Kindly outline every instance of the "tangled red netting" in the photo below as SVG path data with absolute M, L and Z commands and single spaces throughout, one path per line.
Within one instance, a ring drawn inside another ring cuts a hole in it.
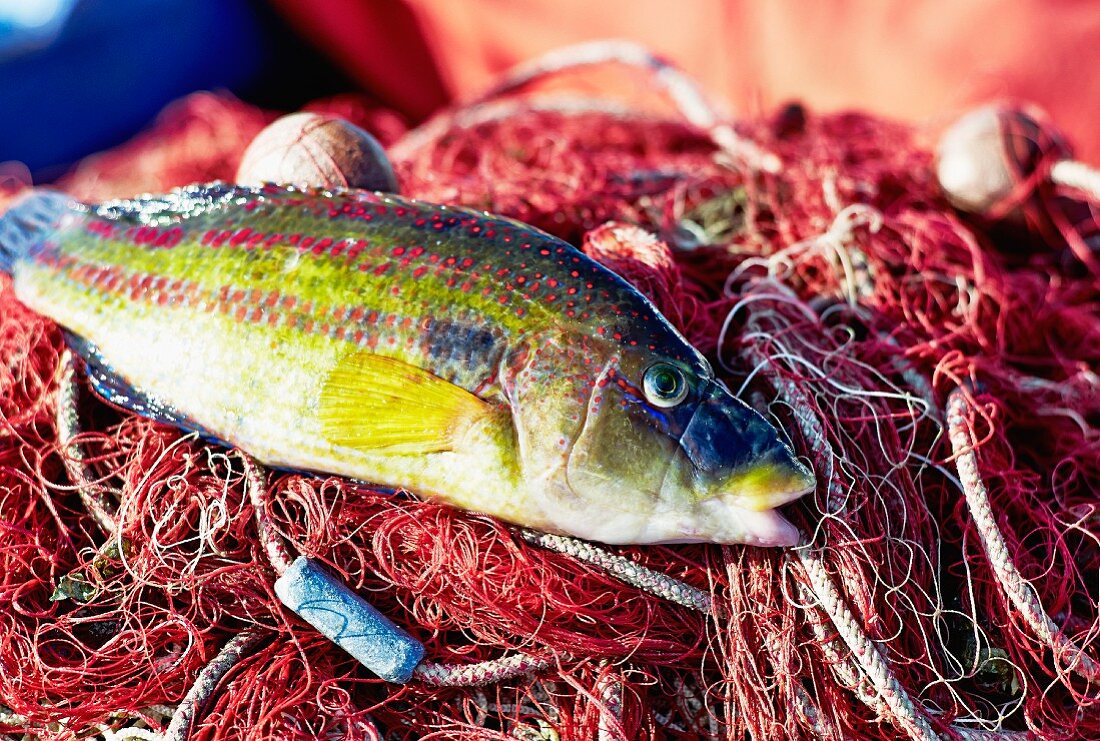
M 563 65 L 525 71 L 488 95 L 401 137 L 393 118 L 348 98 L 316 104 L 382 134 L 405 195 L 470 205 L 515 217 L 576 243 L 647 292 L 744 398 L 782 424 L 818 472 L 819 491 L 789 509 L 807 544 L 788 551 L 719 546 L 603 547 L 514 529 L 485 517 L 332 479 L 258 471 L 237 455 L 71 392 L 59 329 L 20 306 L 5 278 L 0 285 L 0 734 L 53 738 L 249 737 L 446 738 L 935 738 L 1083 738 L 1100 736 L 1100 506 L 1100 285 L 1060 250 L 1037 250 L 962 220 L 940 195 L 923 132 L 862 114 L 812 115 L 796 107 L 730 128 L 658 61 L 643 57 L 628 100 L 532 92 L 531 86 Z M 84 198 L 107 198 L 233 175 L 239 153 L 269 117 L 228 98 L 200 95 L 178 104 L 141 140 L 84 164 L 61 185 Z M 273 594 L 275 541 L 319 560 L 426 645 L 428 659 L 404 687 L 383 683 L 283 609 Z

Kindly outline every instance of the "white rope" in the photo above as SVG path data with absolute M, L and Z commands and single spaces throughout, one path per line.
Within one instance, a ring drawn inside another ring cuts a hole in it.
M 249 629 L 232 638 L 200 672 L 195 681 L 178 707 L 162 737 L 162 741 L 183 741 L 191 735 L 191 727 L 198 713 L 209 698 L 220 681 L 263 636 L 262 630 Z
M 495 683 L 518 676 L 545 670 L 555 663 L 550 658 L 539 658 L 519 653 L 499 659 L 471 664 L 447 664 L 423 661 L 414 669 L 414 676 L 422 682 L 430 686 L 440 687 L 463 686 L 480 686 Z
M 961 389 L 956 389 L 950 394 L 947 409 L 948 431 L 966 502 L 977 527 L 980 540 L 1000 585 L 1009 599 L 1035 633 L 1053 652 L 1057 660 L 1091 682 L 1100 681 L 1100 666 L 1071 639 L 1065 635 L 1044 610 L 1033 587 L 1018 571 L 1011 557 L 1006 543 L 993 514 L 987 490 L 981 478 L 968 422 L 969 408 L 965 392 Z
M 1093 200 L 1100 201 L 1100 171 L 1083 163 L 1071 160 L 1061 160 L 1054 164 L 1050 172 L 1050 180 L 1056 184 L 1062 185 L 1080 190 Z
M 575 558 L 581 561 L 598 567 L 623 582 L 657 597 L 706 613 L 713 611 L 710 595 L 677 579 L 645 567 L 627 558 L 615 555 L 590 543 L 563 536 L 546 534 L 524 529 L 520 534 L 528 542 Z
M 864 632 L 829 576 L 819 554 L 808 547 L 796 549 L 795 556 L 803 569 L 816 600 L 829 616 L 836 628 L 840 637 L 851 651 L 856 662 L 870 681 L 878 695 L 890 710 L 898 725 L 913 740 L 932 741 L 938 737 L 922 711 L 913 701 L 892 672 L 877 646 Z
M 268 498 L 265 469 L 245 452 L 237 450 L 238 454 L 244 465 L 245 480 L 248 496 L 253 508 L 260 539 L 270 563 L 277 574 L 282 575 L 294 561 L 283 544 L 267 512 Z
M 85 508 L 102 531 L 108 535 L 114 534 L 116 529 L 115 519 L 110 513 L 107 487 L 94 481 L 88 470 L 82 447 L 72 441 L 79 433 L 77 370 L 72 351 L 66 348 L 61 354 L 59 361 L 56 421 L 58 437 L 63 464 Z

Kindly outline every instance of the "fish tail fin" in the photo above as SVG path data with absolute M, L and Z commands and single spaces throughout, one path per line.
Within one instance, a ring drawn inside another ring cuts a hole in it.
M 33 255 L 57 228 L 63 215 L 68 211 L 72 202 L 69 197 L 57 191 L 36 189 L 17 198 L 0 217 L 0 272 L 11 274 L 17 262 Z

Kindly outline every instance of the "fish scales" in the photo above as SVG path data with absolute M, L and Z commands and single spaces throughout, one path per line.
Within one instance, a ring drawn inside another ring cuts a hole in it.
M 69 329 L 99 391 L 136 410 L 242 448 L 270 465 L 344 475 L 412 491 L 524 525 L 609 542 L 700 541 L 791 544 L 798 534 L 773 508 L 808 491 L 814 480 L 771 425 L 726 390 L 703 357 L 629 284 L 570 245 L 510 219 L 378 193 L 214 184 L 92 207 L 39 191 L 0 217 L 0 269 L 12 275 L 17 298 Z
M 654 347 L 668 339 L 649 311 L 623 311 L 638 295 L 632 287 L 551 237 L 516 222 L 445 206 L 427 210 L 423 205 L 388 195 L 371 193 L 333 194 L 318 201 L 305 193 L 228 187 L 221 199 L 200 209 L 182 199 L 179 208 L 198 212 L 184 219 L 160 214 L 138 201 L 91 209 L 49 250 L 39 254 L 40 265 L 67 278 L 74 289 L 97 301 L 109 296 L 127 311 L 142 311 L 145 306 L 172 307 L 187 312 L 218 312 L 239 321 L 323 335 L 369 348 L 391 350 L 472 391 L 484 383 L 510 341 L 571 325 L 578 334 L 630 339 Z M 411 336 L 434 323 L 436 327 L 416 341 Z M 652 322 L 656 331 L 638 333 L 638 327 Z M 195 202 L 202 205 L 204 193 L 197 190 Z

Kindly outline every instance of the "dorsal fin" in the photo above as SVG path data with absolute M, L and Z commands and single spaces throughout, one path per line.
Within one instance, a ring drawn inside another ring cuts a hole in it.
M 157 226 L 175 222 L 185 218 L 232 205 L 243 199 L 253 198 L 261 194 L 262 188 L 227 184 L 220 181 L 215 181 L 207 184 L 197 184 L 175 189 L 163 195 L 146 194 L 127 199 L 121 199 L 104 202 L 93 208 L 94 214 L 104 219 L 128 221 L 143 225 Z

